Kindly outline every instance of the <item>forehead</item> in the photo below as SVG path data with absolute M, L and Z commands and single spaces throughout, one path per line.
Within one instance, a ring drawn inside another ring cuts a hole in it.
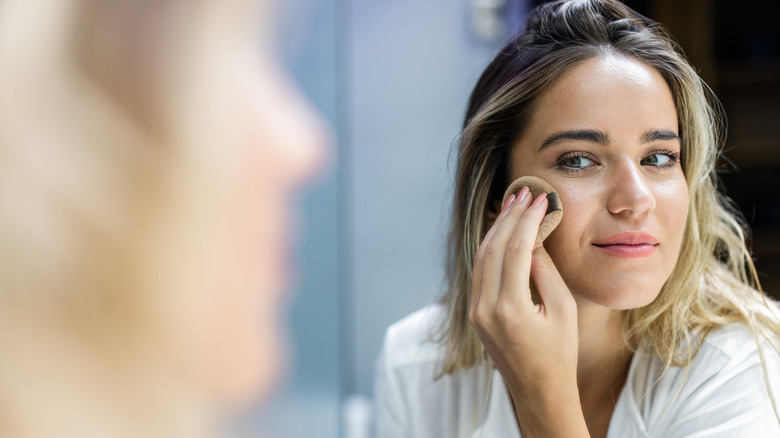
M 619 55 L 609 55 L 588 59 L 565 74 L 541 97 L 529 122 L 524 137 L 549 135 L 557 131 L 571 129 L 595 129 L 616 134 L 634 132 L 644 133 L 647 129 L 666 129 L 677 132 L 677 116 L 673 98 L 669 87 L 658 71 L 643 62 Z

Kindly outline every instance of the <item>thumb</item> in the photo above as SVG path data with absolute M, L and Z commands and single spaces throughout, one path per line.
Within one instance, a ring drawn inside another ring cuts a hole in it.
M 540 297 L 546 308 L 555 312 L 566 311 L 569 307 L 575 305 L 574 300 L 568 288 L 562 278 L 553 261 L 542 244 L 534 249 L 532 254 L 531 277 L 535 285 Z

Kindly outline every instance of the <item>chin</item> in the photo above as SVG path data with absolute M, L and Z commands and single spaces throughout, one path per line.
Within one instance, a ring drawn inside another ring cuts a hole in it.
M 239 330 L 226 333 L 219 350 L 221 354 L 217 359 L 217 366 L 212 375 L 215 383 L 215 395 L 219 404 L 238 411 L 248 408 L 269 398 L 281 381 L 281 373 L 286 356 L 284 336 L 277 323 L 268 318 L 261 324 L 248 324 Z
M 637 287 L 637 283 L 627 287 L 616 287 L 615 283 L 601 287 L 576 289 L 572 288 L 572 292 L 575 297 L 606 308 L 617 310 L 629 310 L 644 307 L 652 303 L 659 295 L 662 285 L 657 285 L 657 287 L 651 283 L 644 283 L 641 288 Z
M 220 396 L 222 403 L 236 410 L 246 409 L 257 403 L 265 401 L 275 389 L 280 379 L 281 359 L 282 355 L 280 351 L 264 351 L 245 354 L 227 367 L 222 374 Z

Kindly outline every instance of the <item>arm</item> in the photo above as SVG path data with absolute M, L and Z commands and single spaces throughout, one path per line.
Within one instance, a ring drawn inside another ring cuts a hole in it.
M 578 337 L 576 303 L 543 246 L 534 249 L 535 238 L 548 205 L 543 195 L 531 202 L 531 195 L 524 189 L 513 204 L 511 198 L 482 242 L 475 260 L 469 318 L 496 367 L 503 376 L 514 404 L 518 424 L 525 438 L 538 437 L 583 437 L 590 436 L 582 413 L 576 379 Z M 541 301 L 538 305 L 532 301 L 530 283 L 532 277 Z

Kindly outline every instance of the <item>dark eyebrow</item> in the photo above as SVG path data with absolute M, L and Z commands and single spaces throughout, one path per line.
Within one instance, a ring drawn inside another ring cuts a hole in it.
M 605 145 L 609 144 L 609 135 L 603 132 L 594 130 L 572 130 L 570 131 L 566 131 L 558 132 L 548 137 L 542 144 L 539 149 L 540 151 L 561 140 L 572 140 L 583 141 Z
M 610 140 L 608 134 L 600 131 L 592 130 L 572 130 L 570 131 L 562 131 L 549 136 L 542 144 L 539 149 L 540 151 L 561 140 L 570 140 L 583 141 L 605 145 L 609 144 Z M 681 139 L 677 134 L 670 130 L 656 129 L 646 131 L 640 139 L 643 144 L 661 140 L 674 140 L 681 141 Z
M 647 131 L 642 135 L 641 139 L 641 143 L 647 143 L 659 140 L 674 140 L 681 141 L 681 138 L 677 134 L 669 130 L 655 129 Z

